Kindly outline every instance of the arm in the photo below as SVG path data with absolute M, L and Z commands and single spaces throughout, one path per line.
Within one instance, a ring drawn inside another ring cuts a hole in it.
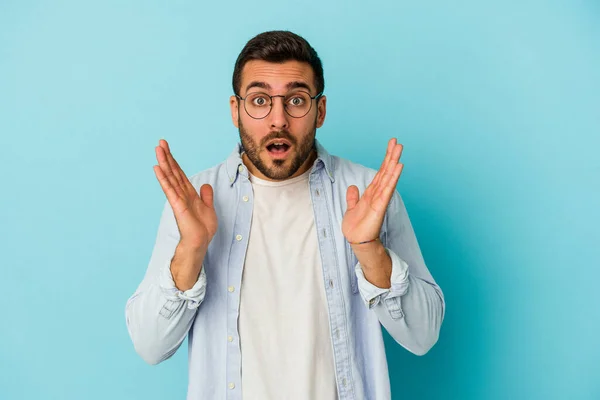
M 163 210 L 153 251 L 145 276 L 136 291 L 128 300 L 126 306 L 126 324 L 136 351 L 148 364 L 157 364 L 171 357 L 180 346 L 189 331 L 197 310 L 204 297 L 206 285 L 206 277 L 202 262 L 204 256 L 202 252 L 186 247 L 180 242 L 178 228 L 168 201 Z M 201 266 L 196 281 L 189 288 L 180 284 L 181 290 L 175 283 L 171 270 L 177 270 L 179 264 L 179 269 L 194 270 L 194 265 Z
M 442 291 L 435 282 L 424 262 L 417 240 L 402 199 L 395 190 L 390 203 L 386 220 L 386 248 L 379 242 L 368 243 L 369 247 L 352 246 L 359 261 L 356 266 L 355 271 L 358 279 L 359 291 L 369 308 L 373 309 L 381 323 L 396 341 L 414 354 L 421 355 L 426 354 L 437 341 L 445 312 L 445 303 Z
M 162 215 L 154 248 L 146 274 L 141 284 L 126 304 L 126 321 L 128 330 L 137 352 L 147 363 L 156 364 L 170 357 L 179 347 L 190 329 L 198 307 L 204 298 L 206 285 L 206 275 L 202 264 L 210 242 L 216 233 L 218 224 L 213 202 L 213 190 L 209 184 L 202 185 L 199 192 L 195 189 L 172 156 L 168 144 L 165 140 L 161 140 L 155 150 L 159 165 L 154 165 L 154 171 L 167 200 Z

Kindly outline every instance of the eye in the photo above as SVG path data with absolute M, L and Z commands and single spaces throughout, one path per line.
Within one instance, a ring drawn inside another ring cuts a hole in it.
M 292 97 L 288 100 L 288 104 L 295 107 L 301 106 L 305 103 L 305 99 L 301 96 L 297 95 Z
M 260 95 L 253 96 L 251 99 L 251 101 L 252 105 L 260 107 L 268 105 L 268 100 L 266 96 L 262 95 L 258 94 Z

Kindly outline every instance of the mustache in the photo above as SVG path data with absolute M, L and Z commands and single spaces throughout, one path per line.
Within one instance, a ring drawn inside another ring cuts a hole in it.
M 277 139 L 284 139 L 288 140 L 291 144 L 296 145 L 296 139 L 286 130 L 283 130 L 279 131 L 275 131 L 270 133 L 262 139 L 263 145 L 270 141 L 270 140 Z

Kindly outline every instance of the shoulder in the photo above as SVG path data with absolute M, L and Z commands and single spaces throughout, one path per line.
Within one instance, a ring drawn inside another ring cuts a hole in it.
M 361 196 L 373 180 L 378 170 L 371 168 L 344 158 L 332 155 L 331 158 L 336 189 L 341 193 L 346 193 L 347 188 L 352 185 L 357 185 Z M 402 197 L 397 188 L 395 189 L 388 205 L 388 211 L 396 212 L 404 212 L 405 206 Z M 345 198 L 344 196 L 339 196 Z
M 359 187 L 359 189 L 368 186 L 377 173 L 377 170 L 342 157 L 332 155 L 331 157 L 333 173 L 336 185 L 346 186 L 355 185 Z
M 215 190 L 215 186 L 226 184 L 229 180 L 228 172 L 226 166 L 226 160 L 207 169 L 197 172 L 190 176 L 188 178 L 190 182 L 194 187 L 194 188 L 198 189 L 204 184 L 210 184 Z

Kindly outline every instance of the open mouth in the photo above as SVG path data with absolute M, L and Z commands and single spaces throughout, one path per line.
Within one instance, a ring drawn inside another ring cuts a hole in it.
M 291 146 L 286 143 L 280 142 L 275 142 L 267 146 L 267 150 L 271 156 L 278 158 L 286 156 L 289 152 Z

